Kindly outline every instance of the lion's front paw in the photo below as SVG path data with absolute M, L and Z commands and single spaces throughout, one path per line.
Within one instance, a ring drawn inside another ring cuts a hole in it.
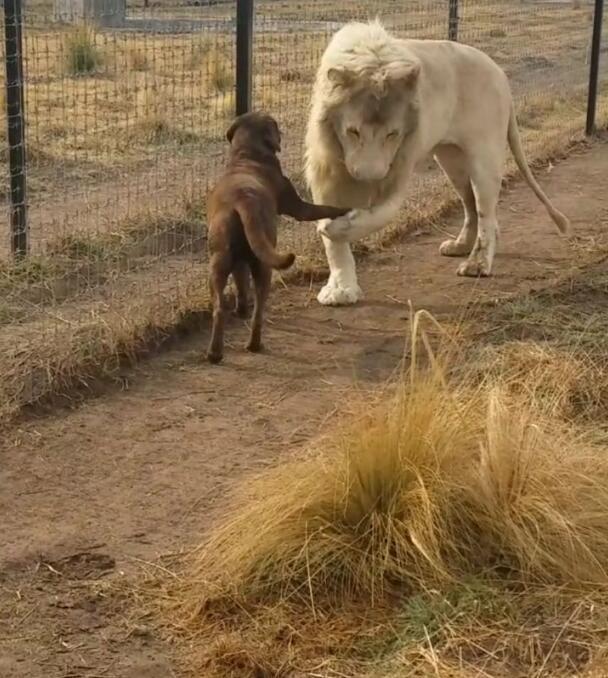
M 334 306 L 353 305 L 363 297 L 362 291 L 358 284 L 345 286 L 337 284 L 330 280 L 320 291 L 317 297 L 318 302 L 323 305 Z
M 325 222 L 319 225 L 317 229 L 319 233 L 333 241 L 347 241 L 350 232 L 353 226 L 353 220 L 357 214 L 357 210 L 352 210 L 345 215 L 337 218 L 329 222 Z

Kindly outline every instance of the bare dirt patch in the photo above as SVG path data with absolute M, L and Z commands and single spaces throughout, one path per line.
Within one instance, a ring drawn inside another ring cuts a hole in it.
M 267 353 L 252 357 L 243 348 L 248 330 L 236 320 L 227 329 L 225 365 L 213 369 L 202 361 L 206 335 L 193 336 L 176 348 L 124 375 L 122 391 L 114 389 L 83 403 L 22 421 L 3 442 L 0 505 L 4 518 L 0 602 L 0 674 L 17 678 L 134 677 L 164 678 L 178 673 L 170 650 L 144 626 L 128 624 L 122 601 L 106 597 L 101 582 L 128 574 L 161 554 L 197 541 L 221 508 L 228 489 L 238 480 L 294 453 L 327 425 L 349 389 L 373 387 L 390 375 L 402 355 L 408 319 L 408 300 L 446 320 L 457 320 L 471 299 L 500 300 L 538 290 L 576 273 L 584 263 L 601 258 L 608 224 L 608 197 L 605 190 L 608 145 L 599 144 L 538 175 L 550 196 L 571 219 L 580 240 L 574 249 L 559 238 L 545 213 L 527 187 L 518 184 L 504 194 L 501 206 L 501 242 L 493 279 L 476 282 L 455 277 L 456 261 L 439 257 L 437 250 L 444 233 L 418 232 L 382 252 L 369 256 L 361 266 L 361 280 L 367 300 L 354 308 L 322 308 L 315 300 L 318 282 L 275 292 L 266 333 Z M 460 214 L 441 225 L 454 234 L 459 228 Z

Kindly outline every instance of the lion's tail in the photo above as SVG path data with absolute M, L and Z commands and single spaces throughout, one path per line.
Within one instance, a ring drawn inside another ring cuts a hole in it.
M 548 213 L 563 235 L 569 235 L 571 231 L 571 226 L 567 217 L 554 207 L 535 179 L 526 160 L 521 142 L 514 105 L 511 103 L 511 109 L 508 128 L 508 143 L 519 170 L 530 187 L 537 197 L 544 205 Z

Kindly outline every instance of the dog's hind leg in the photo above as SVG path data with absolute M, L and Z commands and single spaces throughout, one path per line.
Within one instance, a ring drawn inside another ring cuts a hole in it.
M 207 358 L 210 362 L 215 364 L 220 362 L 223 357 L 224 331 L 224 321 L 225 305 L 224 292 L 230 272 L 230 259 L 225 253 L 213 255 L 210 262 L 210 272 L 209 285 L 213 308 L 213 320 L 211 337 L 207 353 Z
M 234 266 L 233 272 L 233 276 L 237 293 L 235 312 L 239 318 L 246 318 L 248 315 L 249 291 L 249 285 L 250 273 L 248 264 L 241 262 Z
M 252 320 L 250 337 L 246 349 L 252 352 L 258 352 L 262 350 L 261 336 L 265 307 L 270 291 L 272 275 L 272 269 L 264 265 L 259 262 L 252 266 L 252 274 L 254 282 L 255 292 L 255 302 Z

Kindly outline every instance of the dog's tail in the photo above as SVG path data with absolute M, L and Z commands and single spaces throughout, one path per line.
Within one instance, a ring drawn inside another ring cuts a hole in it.
M 548 213 L 563 235 L 569 235 L 571 230 L 570 222 L 567 217 L 554 207 L 535 179 L 526 160 L 521 142 L 514 106 L 512 103 L 508 128 L 508 143 L 517 165 L 526 182 L 545 207 Z
M 257 197 L 253 199 L 243 198 L 236 203 L 235 208 L 241 220 L 246 238 L 255 256 L 264 264 L 275 269 L 287 269 L 294 263 L 295 257 L 294 253 L 282 254 L 277 252 L 267 235 L 267 224 L 276 217 Z

